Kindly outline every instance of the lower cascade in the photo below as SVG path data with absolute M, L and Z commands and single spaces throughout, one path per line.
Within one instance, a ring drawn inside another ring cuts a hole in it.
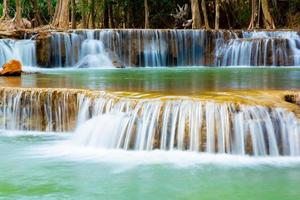
M 160 150 L 171 151 L 176 150 L 239 155 L 272 156 L 300 156 L 300 122 L 294 113 L 283 108 L 272 108 L 267 106 L 249 105 L 226 102 L 217 102 L 213 100 L 203 100 L 195 98 L 182 98 L 178 97 L 139 99 L 115 96 L 109 93 L 93 91 L 60 89 L 24 89 L 2 88 L 0 94 L 2 100 L 0 108 L 0 125 L 1 129 L 20 130 L 30 130 L 64 132 L 71 132 L 75 130 L 75 134 L 71 137 L 71 142 L 75 145 L 104 149 L 120 149 L 142 151 Z
M 229 103 L 224 103 L 206 102 L 190 100 L 169 100 L 165 101 L 155 100 L 147 100 L 138 102 L 134 107 L 130 101 L 122 100 L 113 105 L 107 110 L 107 102 L 99 99 L 92 103 L 94 105 L 92 113 L 87 114 L 89 107 L 83 106 L 80 114 L 93 117 L 83 123 L 79 123 L 73 139 L 74 143 L 85 146 L 108 149 L 120 149 L 144 151 L 148 151 L 156 149 L 165 150 L 185 150 L 210 153 L 222 153 L 242 155 L 251 154 L 257 156 L 264 156 L 269 155 L 273 156 L 286 155 L 295 156 L 300 154 L 300 125 L 294 114 L 283 109 L 278 108 L 272 109 L 261 106 L 255 106 L 237 105 Z

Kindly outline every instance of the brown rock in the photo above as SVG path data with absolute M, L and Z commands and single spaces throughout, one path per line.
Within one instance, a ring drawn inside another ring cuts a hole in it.
M 3 65 L 3 69 L 0 72 L 0 76 L 20 76 L 22 72 L 22 65 L 20 61 L 16 60 L 12 60 L 7 63 Z

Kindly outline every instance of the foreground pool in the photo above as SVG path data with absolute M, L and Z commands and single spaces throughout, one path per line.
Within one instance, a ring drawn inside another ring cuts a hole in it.
M 168 153 L 159 151 L 151 152 L 138 152 L 106 151 L 91 149 L 78 149 L 72 146 L 65 145 L 69 138 L 66 134 L 61 135 L 25 134 L 21 133 L 13 134 L 1 131 L 0 136 L 0 199 L 150 199 L 192 199 L 199 200 L 203 199 L 244 200 L 262 199 L 267 200 L 294 200 L 299 198 L 300 170 L 300 162 L 298 158 L 271 158 L 255 159 L 221 155 L 220 156 L 204 155 L 188 152 L 176 152 Z

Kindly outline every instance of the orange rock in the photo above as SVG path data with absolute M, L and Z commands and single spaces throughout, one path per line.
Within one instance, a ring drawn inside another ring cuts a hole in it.
M 4 64 L 3 67 L 4 68 L 0 71 L 0 75 L 3 76 L 20 76 L 22 72 L 22 65 L 20 61 L 16 60 L 10 60 L 9 62 Z

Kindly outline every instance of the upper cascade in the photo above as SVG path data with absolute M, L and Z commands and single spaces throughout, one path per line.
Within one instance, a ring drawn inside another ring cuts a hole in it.
M 37 64 L 36 51 L 36 44 L 34 40 L 27 39 L 21 40 L 4 39 L 0 39 L 0 66 L 1 66 L 10 60 L 14 59 L 19 60 L 22 64 L 24 66 L 36 66 Z
M 73 66 L 85 56 L 94 54 L 90 54 L 83 50 L 87 48 L 94 49 L 98 40 L 103 46 L 103 51 L 97 56 L 100 60 L 104 56 L 109 57 L 112 62 L 119 62 L 125 66 L 148 67 L 177 66 L 300 66 L 300 37 L 298 33 L 293 31 L 276 31 L 272 32 L 264 31 L 253 32 L 233 31 L 184 30 L 145 30 L 141 29 L 133 30 L 113 30 L 106 29 L 102 30 L 75 30 L 68 33 L 53 33 L 52 42 L 52 47 L 60 51 L 52 51 L 53 66 Z M 110 65 L 103 62 L 101 62 L 102 65 Z
M 8 39 L 0 40 L 0 52 L 2 55 L 0 61 L 0 65 L 11 59 L 21 60 L 24 66 L 57 67 L 103 67 L 107 68 L 128 66 L 133 67 L 171 67 L 178 66 L 182 67 L 187 66 L 300 66 L 300 37 L 298 32 L 292 31 L 230 31 L 198 30 L 173 30 L 113 29 L 101 29 L 97 30 L 72 30 L 65 32 L 52 32 L 50 37 L 34 37 L 38 41 L 32 40 L 19 40 L 17 41 Z
M 53 33 L 51 39 L 51 46 L 52 50 L 56 48 L 56 51 L 51 51 L 51 60 L 54 67 L 75 67 L 80 68 L 99 67 L 103 67 L 108 68 L 113 67 L 112 61 L 108 51 L 107 52 L 104 45 L 101 40 L 97 40 L 94 36 L 93 31 L 86 31 L 83 37 L 79 35 L 74 33 L 69 34 L 65 33 Z
M 294 113 L 284 108 L 242 104 L 227 102 L 219 102 L 195 98 L 155 98 L 137 99 L 126 97 L 118 97 L 108 93 L 94 91 L 59 89 L 24 89 L 2 88 L 0 94 L 2 100 L 0 108 L 0 128 L 10 130 L 26 130 L 68 132 L 75 131 L 74 135 L 69 142 L 80 146 L 104 149 L 120 149 L 140 151 L 162 150 L 171 152 L 176 150 L 226 154 L 263 156 L 300 156 L 300 121 Z

